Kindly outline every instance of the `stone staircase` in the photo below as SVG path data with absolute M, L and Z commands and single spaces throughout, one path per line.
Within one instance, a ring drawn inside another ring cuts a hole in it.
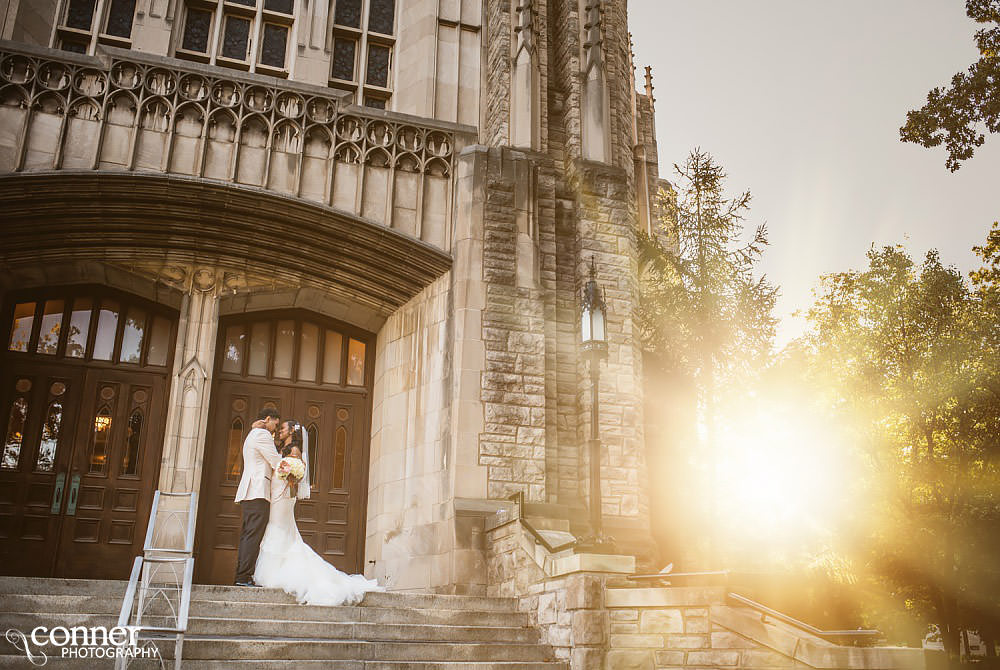
M 206 585 L 193 586 L 189 625 L 183 651 L 185 670 L 403 670 L 567 670 L 568 665 L 555 659 L 552 648 L 539 642 L 539 631 L 528 626 L 527 615 L 518 611 L 515 599 L 407 593 L 368 593 L 360 606 L 301 606 L 283 591 Z M 124 581 L 110 581 L 0 577 L 0 633 L 12 628 L 28 633 L 36 626 L 115 626 L 126 586 Z M 17 651 L 8 640 L 0 638 L 0 669 L 31 667 L 23 653 Z M 112 660 L 50 658 L 48 665 L 69 670 L 113 667 Z M 172 658 L 173 641 L 159 643 L 163 658 Z M 132 668 L 156 667 L 149 661 L 136 660 Z

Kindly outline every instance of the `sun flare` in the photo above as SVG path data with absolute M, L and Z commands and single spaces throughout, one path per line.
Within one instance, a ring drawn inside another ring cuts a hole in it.
M 720 519 L 729 532 L 758 538 L 799 540 L 828 531 L 843 511 L 843 495 L 847 484 L 843 446 L 837 438 L 835 427 L 799 407 L 774 401 L 760 403 L 756 410 L 736 414 L 717 434 L 715 471 L 717 510 Z

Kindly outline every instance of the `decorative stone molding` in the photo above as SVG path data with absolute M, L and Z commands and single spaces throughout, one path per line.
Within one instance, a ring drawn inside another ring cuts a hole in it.
M 582 132 L 583 159 L 604 162 L 610 160 L 609 137 L 609 121 L 610 110 L 604 52 L 603 0 L 581 0 L 582 20 L 582 33 L 581 38 L 583 57 L 581 63 L 582 86 L 581 115 L 583 123 Z
M 539 59 L 537 51 L 536 14 L 533 0 L 519 0 L 515 11 L 517 15 L 513 30 L 515 37 L 512 43 L 511 70 L 512 74 L 510 112 L 511 112 L 510 141 L 512 146 L 533 149 L 539 148 L 540 138 L 541 93 Z
M 243 269 L 220 266 L 209 268 L 189 264 L 161 262 L 136 262 L 112 265 L 129 271 L 154 282 L 164 284 L 185 292 L 197 291 L 204 292 L 215 292 L 221 295 L 232 295 L 260 290 L 275 290 L 281 288 L 293 288 L 295 284 L 280 281 L 277 277 L 261 272 L 254 273 Z
M 214 267 L 187 267 L 189 280 L 182 304 L 170 387 L 171 391 L 161 461 L 159 490 L 175 492 L 195 491 L 199 489 L 204 458 L 218 325 L 219 300 L 217 279 L 221 274 Z
M 588 73 L 594 68 L 603 68 L 604 63 L 603 56 L 603 0 L 584 0 L 583 35 L 583 46 L 585 55 L 583 67 L 584 74 Z
M 344 110 L 339 95 L 310 94 L 266 84 L 241 81 L 222 71 L 215 74 L 139 62 L 132 53 L 110 48 L 110 67 L 105 69 L 52 56 L 47 57 L 17 53 L 5 48 L 0 54 L 0 79 L 4 104 L 89 121 L 105 121 L 112 124 L 165 132 L 215 139 L 237 137 L 247 145 L 250 140 L 268 142 L 273 151 L 301 154 L 306 145 L 314 141 L 313 152 L 322 144 L 330 155 L 345 162 L 392 166 L 407 172 L 420 172 L 444 176 L 451 175 L 456 133 L 393 120 L 386 115 L 370 116 L 358 109 Z M 25 168 L 23 152 L 15 169 Z
M 4 42 L 0 44 L 0 123 L 11 131 L 0 148 L 0 172 L 52 170 L 151 171 L 243 184 L 327 205 L 390 227 L 448 250 L 455 151 L 475 139 L 473 128 L 342 104 L 343 95 L 332 90 L 171 59 L 141 56 L 135 52 L 105 47 L 98 58 Z
M 519 0 L 516 10 L 518 20 L 514 30 L 517 39 L 514 50 L 515 52 L 515 60 L 518 53 L 523 49 L 534 55 L 536 47 L 535 39 L 534 16 L 533 0 Z
M 386 316 L 451 267 L 451 256 L 431 245 L 396 231 L 317 204 L 248 187 L 160 174 L 85 170 L 0 174 L 0 211 L 4 211 L 5 243 L 0 250 L 0 262 L 13 266 L 28 263 L 58 264 L 83 259 L 127 266 L 162 265 L 162 277 L 167 284 L 184 289 L 195 279 L 183 268 L 208 266 L 254 278 L 253 285 L 312 286 Z M 240 278 L 221 276 L 221 283 L 239 288 Z M 207 276 L 198 279 L 206 289 Z

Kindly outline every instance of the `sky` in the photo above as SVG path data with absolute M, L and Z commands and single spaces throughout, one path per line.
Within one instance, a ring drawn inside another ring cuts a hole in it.
M 748 224 L 766 223 L 771 241 L 760 268 L 780 287 L 778 345 L 782 346 L 805 329 L 805 320 L 792 314 L 809 306 L 820 274 L 863 268 L 870 245 L 902 244 L 917 258 L 931 248 L 938 249 L 944 262 L 966 272 L 979 266 L 971 247 L 984 241 L 992 222 L 1000 218 L 1000 135 L 987 136 L 986 142 L 955 174 L 945 169 L 946 150 L 901 143 L 897 134 L 908 110 L 921 107 L 930 88 L 945 85 L 979 57 L 972 38 L 978 26 L 966 16 L 962 0 L 629 0 L 630 22 L 640 91 L 644 65 L 652 65 L 660 175 L 671 180 L 673 169 L 696 146 L 709 151 L 728 173 L 727 189 L 731 194 L 748 189 L 754 194 Z

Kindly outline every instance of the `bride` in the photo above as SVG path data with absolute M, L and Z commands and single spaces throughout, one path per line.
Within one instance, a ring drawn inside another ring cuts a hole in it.
M 294 515 L 294 506 L 297 499 L 310 498 L 308 436 L 301 425 L 291 419 L 281 425 L 276 439 L 283 457 L 289 456 L 302 459 L 306 467 L 305 476 L 297 482 L 280 479 L 276 469 L 271 478 L 271 503 L 268 523 L 261 544 L 253 581 L 262 586 L 279 588 L 294 596 L 298 602 L 313 605 L 356 605 L 368 591 L 385 591 L 375 580 L 368 580 L 362 575 L 348 575 L 336 569 L 310 548 L 303 540 L 299 532 Z

